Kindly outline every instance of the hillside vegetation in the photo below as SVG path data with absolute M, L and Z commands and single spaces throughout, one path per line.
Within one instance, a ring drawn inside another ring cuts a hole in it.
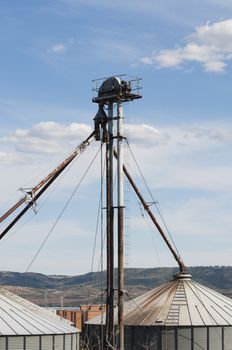
M 76 306 L 87 303 L 96 303 L 100 302 L 101 288 L 101 282 L 104 290 L 106 283 L 106 275 L 105 271 L 101 274 L 100 272 L 88 273 L 83 275 L 73 276 L 68 276 L 46 275 L 38 273 L 25 273 L 2 271 L 0 274 L 0 285 L 5 288 L 40 305 L 47 306 L 60 306 L 64 303 L 64 306 Z M 178 268 L 133 268 L 125 270 L 126 286 L 129 298 L 134 297 L 172 279 L 172 276 L 178 272 Z M 194 280 L 204 285 L 214 289 L 232 298 L 232 266 L 200 266 L 198 267 L 189 267 L 188 271 Z M 117 270 L 114 275 L 117 276 Z

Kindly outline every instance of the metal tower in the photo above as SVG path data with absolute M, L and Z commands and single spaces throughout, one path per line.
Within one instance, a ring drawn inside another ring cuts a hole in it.
M 135 77 L 130 77 L 126 75 L 121 75 L 112 77 L 94 80 L 94 86 L 93 90 L 96 96 L 93 97 L 93 102 L 98 103 L 99 107 L 98 111 L 94 119 L 95 125 L 96 140 L 106 143 L 106 193 L 107 215 L 107 297 L 106 320 L 106 327 L 105 346 L 110 349 L 114 348 L 114 254 L 114 210 L 117 209 L 117 229 L 118 233 L 117 237 L 118 249 L 118 317 L 119 343 L 119 349 L 124 350 L 124 325 L 123 321 L 124 313 L 124 249 L 123 220 L 123 210 L 124 206 L 123 195 L 123 119 L 123 114 L 122 103 L 141 98 L 140 91 L 140 79 Z M 114 200 L 113 185 L 114 150 L 115 144 L 117 149 L 117 201 Z M 114 126 L 114 121 L 116 121 L 116 129 Z M 116 116 L 113 115 L 116 109 Z M 104 111 L 108 110 L 108 115 Z

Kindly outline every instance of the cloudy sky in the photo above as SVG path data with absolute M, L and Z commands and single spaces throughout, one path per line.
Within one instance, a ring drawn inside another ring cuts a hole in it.
M 169 229 L 184 260 L 187 265 L 230 265 L 232 253 L 232 122 L 231 111 L 232 89 L 231 84 L 232 62 L 232 3 L 228 0 L 164 0 L 123 1 L 99 0 L 72 0 L 8 1 L 2 0 L 0 7 L 0 43 L 1 47 L 0 84 L 0 153 L 1 189 L 0 204 L 1 214 L 22 195 L 20 188 L 31 187 L 69 154 L 91 132 L 96 108 L 92 101 L 92 79 L 124 73 L 142 77 L 143 99 L 126 105 L 124 111 L 130 146 L 140 166 L 154 197 L 158 202 Z M 100 153 L 32 266 L 30 271 L 54 274 L 77 274 L 90 271 L 96 227 L 99 199 L 100 169 Z M 81 156 L 38 204 L 36 216 L 32 209 L 0 244 L 1 270 L 26 271 L 34 256 L 51 229 L 99 148 L 99 144 L 95 143 Z M 131 192 L 130 197 L 130 246 L 127 267 L 175 266 L 175 262 L 148 220 Z M 151 201 L 127 149 L 127 162 L 147 201 Z M 99 269 L 100 233 L 98 229 L 98 238 L 94 263 L 94 271 Z

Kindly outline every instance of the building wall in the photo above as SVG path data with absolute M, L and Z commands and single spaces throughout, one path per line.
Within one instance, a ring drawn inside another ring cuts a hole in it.
M 0 336 L 0 350 L 79 350 L 80 347 L 79 342 L 79 336 L 78 332 L 73 334 L 52 335 L 30 336 Z
M 63 309 L 65 310 L 56 310 L 56 314 L 59 316 L 64 318 L 70 321 L 74 326 L 75 327 L 81 330 L 82 328 L 82 315 L 81 310 L 69 310 Z
M 81 304 L 80 309 L 76 310 L 70 309 L 62 309 L 56 310 L 56 314 L 72 322 L 75 327 L 81 330 L 82 330 L 83 327 L 85 322 L 90 320 L 97 316 L 101 315 L 101 313 L 106 311 L 106 307 L 104 304 L 103 306 L 99 305 L 82 305 Z
M 224 327 L 160 327 L 152 326 L 148 327 L 142 326 L 125 326 L 125 350 L 232 350 L 232 326 Z M 97 325 L 91 325 L 87 324 L 85 333 L 88 334 L 84 342 L 89 345 L 88 350 L 96 350 L 100 349 L 99 343 L 101 343 L 101 326 Z M 114 342 L 118 342 L 116 338 Z

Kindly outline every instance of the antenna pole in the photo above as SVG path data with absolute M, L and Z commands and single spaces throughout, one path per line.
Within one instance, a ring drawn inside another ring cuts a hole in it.
M 124 350 L 124 247 L 123 224 L 123 156 L 122 143 L 123 139 L 122 134 L 122 122 L 123 118 L 122 113 L 122 104 L 120 100 L 118 100 L 117 105 L 117 155 L 118 153 L 117 162 L 117 174 L 118 182 L 117 186 L 118 194 L 118 316 L 119 338 L 119 350 Z

